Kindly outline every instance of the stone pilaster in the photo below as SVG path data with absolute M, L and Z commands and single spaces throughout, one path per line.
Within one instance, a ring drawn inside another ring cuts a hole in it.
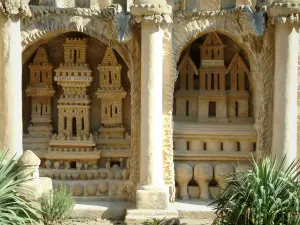
M 299 16 L 300 8 L 299 1 L 275 1 L 268 10 L 268 14 L 271 18 L 271 22 L 276 26 L 275 35 L 275 67 L 274 90 L 274 106 L 273 129 L 272 152 L 273 156 L 276 155 L 279 159 L 286 156 L 286 162 L 285 166 L 288 166 L 293 160 L 297 158 L 297 112 L 298 78 L 298 65 L 299 43 Z
M 22 128 L 22 54 L 20 20 L 22 16 L 29 14 L 28 5 L 29 0 L 8 0 L 4 1 L 1 1 L 0 6 L 0 80 L 0 151 L 2 151 L 4 147 L 9 149 L 9 155 L 15 155 L 13 154 L 21 155 L 23 151 L 22 140 L 23 129 Z
M 137 191 L 136 200 L 138 209 L 167 209 L 169 200 L 169 188 L 164 184 L 163 175 L 163 99 L 163 31 L 161 27 L 163 23 L 168 23 L 172 21 L 170 16 L 172 9 L 165 1 L 157 0 L 142 0 L 134 2 L 136 3 L 131 7 L 131 11 L 134 16 L 135 21 L 141 23 L 141 39 L 142 43 L 141 64 L 142 69 L 141 76 L 141 139 L 140 178 L 140 185 Z

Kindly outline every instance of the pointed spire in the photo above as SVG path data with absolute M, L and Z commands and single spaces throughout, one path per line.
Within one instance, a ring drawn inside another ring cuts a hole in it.
M 233 66 L 238 66 L 238 67 L 243 69 L 248 76 L 250 72 L 248 68 L 244 62 L 244 61 L 238 53 L 236 53 L 232 60 L 231 61 L 231 62 L 227 68 L 226 70 L 226 74 L 227 74 L 235 67 Z
M 221 39 L 217 33 L 216 32 L 213 32 L 209 33 L 205 39 L 204 44 L 203 42 L 203 46 L 211 46 L 220 45 L 224 45 Z
M 101 65 L 108 66 L 114 66 L 119 65 L 117 59 L 113 50 L 111 47 L 107 47 L 104 57 L 101 63 Z
M 33 64 L 44 65 L 49 64 L 47 53 L 45 48 L 43 47 L 39 47 L 37 51 L 33 61 Z

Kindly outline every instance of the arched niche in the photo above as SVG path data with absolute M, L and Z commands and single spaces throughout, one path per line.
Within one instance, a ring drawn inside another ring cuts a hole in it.
M 102 61 L 103 58 L 106 51 L 107 45 L 95 38 L 79 32 L 67 32 L 54 35 L 50 35 L 50 37 L 41 39 L 34 43 L 34 45 L 28 46 L 23 53 L 23 84 L 22 88 L 23 94 L 23 132 L 26 133 L 31 119 L 31 99 L 26 95 L 25 90 L 29 83 L 29 69 L 28 65 L 32 62 L 38 48 L 41 46 L 45 47 L 49 61 L 53 66 L 53 78 L 55 74 L 54 71 L 59 65 L 63 60 L 63 43 L 67 37 L 88 38 L 87 60 L 89 65 L 92 70 L 93 82 L 88 88 L 87 92 L 92 101 L 91 112 L 91 121 L 90 125 L 91 133 L 98 132 L 100 125 L 100 99 L 97 99 L 95 93 L 99 86 L 99 73 L 97 67 Z M 123 89 L 128 93 L 123 101 L 123 120 L 126 131 L 131 132 L 131 87 L 128 75 L 129 71 L 127 64 L 123 59 L 118 52 L 114 50 L 118 63 L 122 65 L 121 76 Z M 57 101 L 62 92 L 62 88 L 54 80 L 53 85 L 56 93 L 52 99 L 52 122 L 54 130 L 53 133 L 57 133 L 58 129 L 58 124 Z
M 221 33 L 211 32 L 201 36 L 185 47 L 181 54 L 181 55 L 177 64 L 178 78 L 175 83 L 174 90 L 174 99 L 173 110 L 174 120 L 197 121 L 197 118 L 203 109 L 200 107 L 197 99 L 191 101 L 187 101 L 185 105 L 185 112 L 178 112 L 178 105 L 176 101 L 178 91 L 185 89 L 183 95 L 192 95 L 197 96 L 199 91 L 208 91 L 212 89 L 216 91 L 215 96 L 219 95 L 221 91 L 227 92 L 227 97 L 232 89 L 231 70 L 238 65 L 234 65 L 240 61 L 240 66 L 244 66 L 246 71 L 243 77 L 243 88 L 248 94 L 247 115 L 242 116 L 249 119 L 243 119 L 243 122 L 234 121 L 229 119 L 229 123 L 235 122 L 248 124 L 253 122 L 253 113 L 251 87 L 249 74 L 250 72 L 250 65 L 245 51 L 241 48 L 229 37 Z M 201 59 L 203 64 L 208 63 L 214 63 L 213 60 L 208 60 L 202 59 L 203 55 L 202 51 L 207 51 L 211 47 L 205 48 L 205 42 L 210 34 L 216 34 L 220 41 L 216 45 L 225 45 L 221 48 L 215 48 L 215 54 L 220 50 L 224 55 L 220 61 L 224 60 L 223 68 L 219 65 L 215 66 L 207 65 L 201 65 Z M 212 76 L 209 80 L 206 78 L 201 81 L 200 77 L 204 75 L 200 71 L 207 68 L 208 74 L 213 73 L 224 73 L 223 81 L 222 78 Z M 216 110 L 218 110 L 214 104 L 209 104 L 208 108 L 214 108 L 211 113 L 214 114 Z M 235 80 L 237 86 L 234 91 L 239 91 L 239 75 Z M 222 119 L 228 118 L 229 110 L 227 110 L 222 117 Z M 224 82 L 224 87 L 219 87 L 220 82 Z M 182 77 L 184 72 L 186 74 L 186 78 Z M 209 94 L 213 99 L 213 92 Z M 191 104 L 195 104 L 197 106 L 191 106 Z M 190 67 L 186 69 L 182 67 Z M 206 85 L 202 83 L 206 81 Z M 208 103 L 215 103 L 213 101 Z M 228 108 L 228 101 L 226 104 Z M 237 92 L 233 94 L 239 94 Z M 188 78 L 188 73 L 190 74 Z M 231 115 L 230 117 L 235 117 Z

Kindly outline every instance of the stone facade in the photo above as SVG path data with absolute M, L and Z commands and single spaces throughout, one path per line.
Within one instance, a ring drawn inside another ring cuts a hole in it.
M 40 174 L 52 178 L 54 187 L 63 182 L 77 199 L 116 200 L 130 200 L 135 202 L 138 209 L 166 210 L 176 199 L 196 199 L 209 200 L 220 194 L 225 186 L 223 175 L 252 168 L 248 158 L 258 159 L 267 155 L 287 156 L 287 163 L 297 157 L 297 127 L 299 31 L 300 1 L 245 1 L 227 0 L 195 1 L 191 0 L 81 1 L 48 0 L 32 1 L 1 1 L 1 36 L 3 55 L 0 59 L 2 74 L 0 82 L 0 124 L 0 144 L 21 155 L 22 150 L 31 150 L 41 159 Z

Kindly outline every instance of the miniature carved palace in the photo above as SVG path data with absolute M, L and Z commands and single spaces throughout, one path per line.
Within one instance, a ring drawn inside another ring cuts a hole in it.
M 39 176 L 52 178 L 54 189 L 64 184 L 77 200 L 132 201 L 138 209 L 168 209 L 170 203 L 180 200 L 200 199 L 209 201 L 219 195 L 225 187 L 223 175 L 251 169 L 251 160 L 259 160 L 266 155 L 287 156 L 286 164 L 299 157 L 298 138 L 298 117 L 300 106 L 298 87 L 300 0 L 253 1 L 235 0 L 88 0 L 26 0 L 10 1 L 0 1 L 1 32 L 0 83 L 0 149 L 8 148 L 10 155 L 20 155 L 26 150 L 32 150 L 41 160 Z

